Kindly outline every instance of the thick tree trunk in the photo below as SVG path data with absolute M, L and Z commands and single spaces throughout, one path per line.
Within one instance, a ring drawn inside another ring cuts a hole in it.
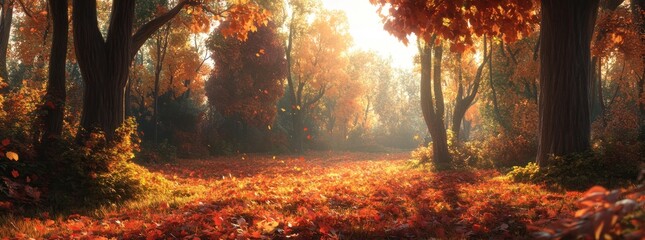
M 53 29 L 52 44 L 48 70 L 49 78 L 47 85 L 47 91 L 45 97 L 45 103 L 44 108 L 46 112 L 43 119 L 44 129 L 41 141 L 45 145 L 52 139 L 56 139 L 60 138 L 62 131 L 66 96 L 65 71 L 68 37 L 68 12 L 67 0 L 49 0 L 50 15 L 53 23 Z
M 14 0 L 3 0 L 2 3 L 2 11 L 0 17 L 0 76 L 4 81 L 8 81 L 7 53 L 8 49 L 8 44 L 10 39 L 10 35 L 13 16 L 13 8 Z
M 78 136 L 79 141 L 83 141 L 87 133 L 96 129 L 104 131 L 108 140 L 111 140 L 115 130 L 125 121 L 125 89 L 129 76 L 129 68 L 134 57 L 144 42 L 162 26 L 175 16 L 182 8 L 186 4 L 194 2 L 182 1 L 166 13 L 143 25 L 137 32 L 133 34 L 133 25 L 135 0 L 117 0 L 113 1 L 109 26 L 106 39 L 102 38 L 97 19 L 96 0 L 73 0 L 73 17 L 74 41 L 77 58 L 85 84 L 83 111 L 81 119 L 81 129 Z
M 421 107 L 424 119 L 432 138 L 433 158 L 433 162 L 438 170 L 442 170 L 450 168 L 451 162 L 451 157 L 448 150 L 447 135 L 443 119 L 444 112 L 443 95 L 441 87 L 441 70 L 442 46 L 435 46 L 434 49 L 427 43 L 419 42 L 419 48 L 421 60 L 421 74 L 420 93 Z M 432 50 L 434 50 L 434 61 L 432 58 Z M 434 75 L 432 71 L 434 66 Z
M 640 129 L 639 138 L 640 141 L 645 141 L 645 67 L 643 67 L 642 72 L 638 81 L 638 96 L 641 98 L 638 105 L 639 109 Z M 642 44 L 645 44 L 645 0 L 631 0 L 632 13 L 635 21 L 638 25 L 638 29 L 640 34 L 640 40 Z M 645 66 L 645 54 L 641 55 L 642 65 Z
M 539 125 L 539 140 L 537 162 L 542 166 L 548 165 L 549 155 L 564 155 L 588 150 L 590 146 L 589 92 L 590 58 L 590 44 L 598 6 L 598 0 L 573 0 L 569 1 L 543 0 L 542 5 L 541 42 L 540 55 L 541 59 L 540 70 Z

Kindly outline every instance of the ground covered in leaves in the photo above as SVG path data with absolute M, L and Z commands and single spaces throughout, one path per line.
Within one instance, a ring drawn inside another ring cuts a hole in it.
M 577 192 L 557 193 L 548 191 L 542 186 L 512 182 L 494 170 L 463 171 L 436 173 L 412 167 L 408 163 L 409 153 L 386 154 L 344 153 L 325 153 L 319 152 L 298 156 L 242 155 L 204 160 L 181 160 L 174 164 L 152 165 L 146 166 L 152 171 L 163 175 L 173 183 L 167 194 L 150 196 L 142 200 L 98 210 L 92 214 L 77 214 L 53 217 L 46 213 L 34 218 L 3 220 L 2 233 L 11 238 L 88 239 L 178 239 L 293 238 L 300 239 L 323 238 L 359 239 L 376 238 L 380 239 L 419 238 L 530 238 L 530 232 L 556 218 L 573 216 L 574 201 L 582 195 Z

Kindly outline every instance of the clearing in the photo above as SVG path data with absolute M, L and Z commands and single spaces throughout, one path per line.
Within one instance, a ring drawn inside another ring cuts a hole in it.
M 529 238 L 533 226 L 542 226 L 551 219 L 572 216 L 574 209 L 574 201 L 582 195 L 578 192 L 553 193 L 538 185 L 514 183 L 492 170 L 433 173 L 426 170 L 413 168 L 407 162 L 410 153 L 381 154 L 367 153 L 312 152 L 302 156 L 241 155 L 203 160 L 180 160 L 176 163 L 147 166 L 150 170 L 164 175 L 170 182 L 168 194 L 161 196 L 149 196 L 141 200 L 98 210 L 94 214 L 80 215 L 76 214 L 52 219 L 46 214 L 34 219 L 24 219 L 10 223 L 13 236 L 19 238 L 147 239 L 290 238 L 302 239 L 321 238 L 361 239 L 372 238 Z

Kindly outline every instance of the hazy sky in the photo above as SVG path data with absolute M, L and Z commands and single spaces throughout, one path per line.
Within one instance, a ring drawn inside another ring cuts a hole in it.
M 344 11 L 347 15 L 350 27 L 350 32 L 353 38 L 355 47 L 361 48 L 367 50 L 374 50 L 384 57 L 387 58 L 391 56 L 393 60 L 393 64 L 397 67 L 412 68 L 413 64 L 412 59 L 417 51 L 414 40 L 407 47 L 397 39 L 384 30 L 379 15 L 376 13 L 377 7 L 370 4 L 368 0 L 323 0 L 324 6 L 328 9 L 335 9 Z

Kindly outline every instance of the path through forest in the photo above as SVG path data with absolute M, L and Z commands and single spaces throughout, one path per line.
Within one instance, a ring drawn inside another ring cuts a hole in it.
M 34 219 L 28 225 L 34 229 L 23 229 L 24 237 L 89 237 L 139 239 L 284 238 L 308 239 L 313 238 L 335 238 L 348 239 L 387 238 L 468 237 L 479 238 L 530 237 L 530 225 L 542 225 L 551 218 L 572 216 L 574 200 L 581 196 L 576 192 L 562 194 L 548 192 L 541 186 L 513 183 L 493 170 L 435 173 L 410 167 L 407 161 L 409 153 L 384 154 L 370 153 L 339 153 L 317 152 L 302 156 L 241 155 L 203 160 L 181 160 L 174 164 L 155 165 L 147 166 L 151 171 L 161 173 L 172 182 L 169 196 L 151 196 L 149 200 L 132 203 L 119 209 L 106 210 L 95 217 L 76 215 L 55 219 Z

